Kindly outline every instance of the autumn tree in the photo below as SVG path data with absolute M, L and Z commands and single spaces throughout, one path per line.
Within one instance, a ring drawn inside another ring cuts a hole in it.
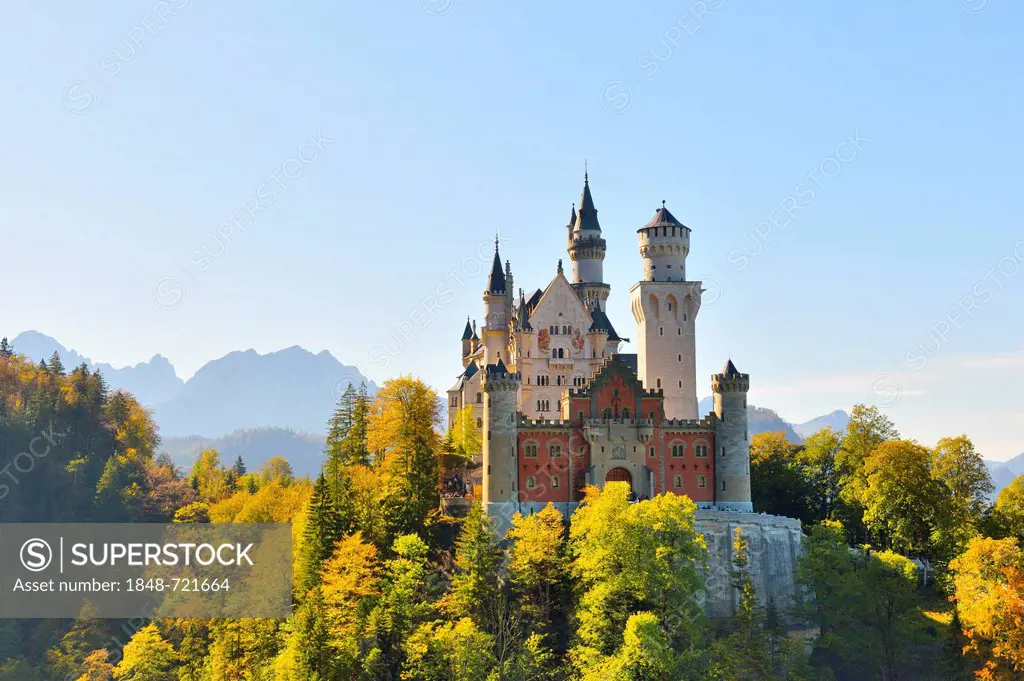
M 114 670 L 113 675 L 117 681 L 176 681 L 177 677 L 175 669 L 178 659 L 173 647 L 162 636 L 155 624 L 149 624 L 136 632 L 125 646 L 121 660 Z
M 391 504 L 387 539 L 387 547 L 398 535 L 423 532 L 432 510 L 439 506 L 439 461 L 440 439 L 435 427 L 440 421 L 439 406 L 436 393 L 423 382 L 411 376 L 389 380 L 379 391 L 369 410 L 367 439 L 368 447 L 377 459 L 378 478 L 389 478 L 394 484 L 385 483 L 380 486 L 384 491 L 395 491 L 395 495 L 379 498 L 379 503 Z
M 977 537 L 971 541 L 965 553 L 951 562 L 957 611 L 972 650 L 981 658 L 983 665 L 977 676 L 982 679 L 999 680 L 1020 679 L 1024 673 L 1024 551 L 1014 539 L 999 540 Z
M 511 581 L 518 595 L 519 604 L 533 630 L 558 635 L 565 632 L 566 626 L 560 626 L 561 614 L 565 609 L 569 586 L 568 559 L 566 552 L 566 527 L 561 513 L 550 503 L 539 512 L 525 517 L 518 513 L 513 516 L 511 526 L 506 538 L 511 542 L 508 552 L 508 568 Z

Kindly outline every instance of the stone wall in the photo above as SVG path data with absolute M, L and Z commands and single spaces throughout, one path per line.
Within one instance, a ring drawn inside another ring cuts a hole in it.
M 796 519 L 762 514 L 738 513 L 715 510 L 698 510 L 696 514 L 696 530 L 704 536 L 709 552 L 709 565 L 705 605 L 709 616 L 713 618 L 731 617 L 734 613 L 738 598 L 737 592 L 731 585 L 730 572 L 733 568 L 733 534 L 736 527 L 741 527 L 749 546 L 749 572 L 763 606 L 773 601 L 783 615 L 796 595 L 795 573 L 797 560 L 801 554 L 803 536 L 800 521 Z

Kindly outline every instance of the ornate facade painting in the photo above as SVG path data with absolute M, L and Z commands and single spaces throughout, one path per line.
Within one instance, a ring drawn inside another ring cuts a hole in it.
M 549 330 L 543 328 L 539 330 L 537 342 L 539 350 L 546 353 L 550 348 L 550 344 L 551 340 Z
M 578 356 L 583 352 L 584 346 L 584 339 L 578 327 L 573 330 L 571 341 L 573 354 Z

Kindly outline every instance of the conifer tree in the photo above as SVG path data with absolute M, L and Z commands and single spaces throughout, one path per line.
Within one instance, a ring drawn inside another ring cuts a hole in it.
M 478 626 L 485 627 L 484 615 L 488 610 L 489 601 L 496 597 L 499 588 L 498 569 L 501 559 L 497 538 L 480 502 L 474 502 L 463 521 L 461 530 L 456 543 L 455 563 L 457 572 L 452 579 L 450 592 L 441 605 L 453 620 L 469 616 Z
M 325 477 L 322 473 L 316 481 L 312 496 L 309 501 L 307 526 L 305 532 L 305 552 L 303 565 L 298 586 L 298 594 L 302 597 L 311 589 L 320 583 L 320 572 L 322 564 L 333 552 L 335 544 L 341 533 L 340 520 Z
M 7 359 L 11 358 L 13 356 L 14 352 L 13 348 L 9 342 L 6 336 L 0 339 L 0 358 Z
M 246 474 L 247 470 L 246 466 L 240 454 L 236 459 L 233 465 L 232 470 L 234 474 L 236 480 L 239 479 Z
M 52 374 L 61 376 L 65 375 L 65 369 L 58 353 L 55 349 L 50 358 L 49 369 Z

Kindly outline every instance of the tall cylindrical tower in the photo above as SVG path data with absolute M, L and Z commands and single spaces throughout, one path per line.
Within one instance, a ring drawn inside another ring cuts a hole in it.
M 730 359 L 719 373 L 712 376 L 712 387 L 717 418 L 715 440 L 715 505 L 719 509 L 746 512 L 753 512 L 750 479 L 750 458 L 747 426 L 747 393 L 749 389 L 749 375 L 740 373 Z
M 610 286 L 603 282 L 603 262 L 606 252 L 606 243 L 602 236 L 596 208 L 590 191 L 588 174 L 585 172 L 585 181 L 578 213 L 574 211 L 575 222 L 568 234 L 568 254 L 573 263 L 573 273 L 572 284 L 588 309 L 597 304 L 603 311 L 610 292 Z
M 518 425 L 516 421 L 517 397 L 520 381 L 519 374 L 508 372 L 503 362 L 499 361 L 496 365 L 488 366 L 481 382 L 485 394 L 483 413 L 484 430 L 482 439 L 483 479 L 482 499 L 485 510 L 495 521 L 496 528 L 507 528 L 513 515 L 518 509 L 518 493 L 517 476 L 518 466 L 517 433 Z
M 645 277 L 631 288 L 631 306 L 637 326 L 638 375 L 647 390 L 664 390 L 664 407 L 667 418 L 697 419 L 695 348 L 695 320 L 701 305 L 701 281 L 686 281 L 685 260 L 689 251 L 690 229 L 678 221 L 662 203 L 654 217 L 638 230 L 639 246 Z

